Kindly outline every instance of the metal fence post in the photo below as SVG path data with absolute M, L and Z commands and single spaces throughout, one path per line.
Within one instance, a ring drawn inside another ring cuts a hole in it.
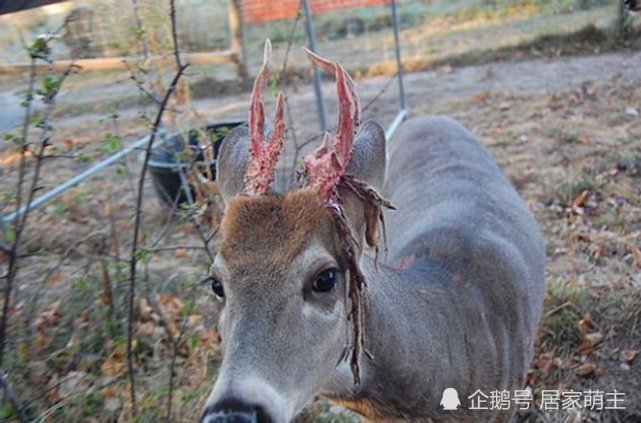
M 326 131 L 327 127 L 326 110 L 322 92 L 321 77 L 319 69 L 314 65 L 314 87 L 316 96 L 318 113 L 321 129 L 321 131 Z M 312 19 L 311 11 L 307 0 L 301 0 L 305 16 L 306 28 L 309 44 L 309 48 L 312 52 L 316 52 L 315 40 L 315 36 Z

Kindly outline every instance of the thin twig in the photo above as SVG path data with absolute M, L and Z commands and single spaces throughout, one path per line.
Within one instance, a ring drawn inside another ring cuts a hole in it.
M 157 134 L 160 123 L 170 97 L 173 93 L 181 76 L 188 65 L 181 65 L 178 70 L 164 96 L 153 126 L 151 136 L 146 149 L 138 185 L 138 190 L 135 213 L 134 232 L 130 262 L 130 273 L 129 290 L 128 313 L 127 344 L 127 359 L 130 383 L 130 391 L 132 402 L 134 417 L 137 413 L 135 397 L 135 382 L 132 345 L 133 341 L 133 331 L 136 267 L 139 257 L 138 243 L 140 232 L 144 183 L 151 154 L 151 150 Z
M 189 316 L 184 316 L 181 325 L 179 332 L 175 338 L 173 347 L 172 358 L 169 371 L 170 373 L 168 393 L 167 412 L 167 423 L 171 422 L 173 397 L 173 392 L 175 376 L 175 369 L 178 352 L 183 337 L 189 320 Z M 193 285 L 191 291 L 192 296 L 197 287 L 199 285 Z M 189 302 L 193 302 L 193 298 L 191 298 Z
M 207 249 L 203 246 L 199 245 L 175 245 L 171 246 L 168 246 L 152 248 L 147 250 L 148 252 L 152 253 L 169 251 L 184 250 L 205 250 Z
M 137 416 L 137 409 L 135 383 L 133 347 L 133 334 L 134 312 L 136 285 L 136 273 L 140 252 L 138 245 L 140 233 L 144 184 L 153 145 L 157 135 L 164 114 L 167 108 L 168 101 L 174 92 L 180 79 L 189 64 L 184 64 L 180 61 L 178 41 L 176 37 L 176 26 L 175 5 L 174 0 L 170 0 L 170 13 L 175 54 L 177 69 L 176 73 L 165 93 L 153 124 L 150 138 L 145 150 L 143 163 L 138 184 L 135 213 L 134 230 L 130 260 L 130 273 L 128 299 L 127 345 L 127 363 L 130 386 L 130 395 L 132 403 L 132 413 L 134 417 Z
M 18 248 L 22 232 L 19 223 L 23 221 L 19 219 L 17 229 L 14 229 L 15 236 L 13 240 L 10 244 L 8 268 L 6 277 L 7 279 L 4 289 L 4 296 L 3 311 L 0 321 L 0 368 L 3 365 L 5 352 L 9 310 L 15 277 L 17 272 Z M 20 211 L 22 204 L 22 194 L 25 175 L 28 131 L 31 118 L 33 96 L 36 76 L 36 58 L 32 54 L 31 59 L 28 90 L 26 97 L 26 106 L 20 141 L 20 161 L 18 167 L 18 179 L 16 187 L 16 212 Z
M 214 259 L 214 255 L 210 248 L 208 244 L 208 239 L 205 235 L 199 218 L 196 213 L 191 213 L 194 226 L 204 245 L 204 248 L 212 262 Z M 188 185 L 184 169 L 181 168 L 179 172 L 180 177 L 181 181 L 181 186 L 186 195 L 189 205 L 193 206 L 194 202 L 189 185 Z
M 50 145 L 50 136 L 52 128 L 49 122 L 52 115 L 56 97 L 64 81 L 76 66 L 73 61 L 57 81 L 57 87 L 50 89 L 44 93 L 43 101 L 46 107 L 39 125 L 41 129 L 38 152 L 34 155 L 35 159 L 34 171 L 26 194 L 25 211 L 15 224 L 14 237 L 9 254 L 7 277 L 4 292 L 3 314 L 0 320 L 0 368 L 3 364 L 6 346 L 10 304 L 18 269 L 18 262 L 20 258 L 19 249 L 29 213 L 35 194 L 39 190 L 40 173 L 46 150 Z M 39 58 L 52 65 L 51 61 L 48 56 L 50 50 L 47 44 L 48 40 L 44 40 L 39 44 L 35 44 L 29 51 L 32 58 L 29 87 L 27 95 L 27 110 L 23 124 L 22 135 L 19 141 L 21 145 L 21 155 L 17 186 L 17 212 L 22 204 L 22 193 L 26 169 L 26 154 L 28 146 L 27 138 L 31 117 L 31 108 L 30 103 L 32 102 L 36 75 L 35 70 L 36 59 Z M 51 71 L 53 74 L 53 65 Z
M 175 0 L 170 0 L 170 16 L 171 22 L 172 38 L 174 46 L 174 53 L 175 61 L 177 69 L 179 69 L 183 66 L 180 55 L 179 50 L 179 46 L 177 32 L 176 12 L 175 5 Z

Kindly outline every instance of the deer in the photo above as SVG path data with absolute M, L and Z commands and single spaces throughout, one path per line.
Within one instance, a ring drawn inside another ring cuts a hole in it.
M 229 131 L 219 151 L 216 176 L 224 205 L 217 254 L 211 268 L 211 288 L 223 303 L 218 323 L 222 355 L 218 375 L 201 413 L 200 423 L 289 422 L 310 402 L 319 396 L 357 413 L 365 420 L 391 422 L 504 422 L 513 417 L 515 409 L 470 410 L 470 397 L 476 392 L 521 389 L 532 358 L 536 330 L 543 306 L 545 245 L 534 217 L 486 149 L 459 122 L 444 116 L 415 116 L 403 123 L 388 144 L 382 127 L 373 120 L 361 122 L 360 104 L 354 81 L 340 64 L 305 50 L 312 63 L 335 77 L 339 114 L 335 135 L 325 131 L 320 148 L 304 157 L 297 183 L 279 188 L 273 179 L 285 132 L 283 93 L 278 95 L 272 132 L 265 133 L 265 114 L 261 96 L 268 79 L 272 44 L 266 41 L 264 63 L 255 80 L 251 96 L 248 124 Z M 439 405 L 445 389 L 455 389 L 461 401 L 456 410 L 445 410 Z

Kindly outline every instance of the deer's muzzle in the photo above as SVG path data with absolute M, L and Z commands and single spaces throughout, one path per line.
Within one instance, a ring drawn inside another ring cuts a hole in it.
M 200 423 L 272 423 L 272 419 L 261 406 L 249 404 L 243 402 L 235 399 L 225 399 L 213 405 L 206 407 L 200 420 Z

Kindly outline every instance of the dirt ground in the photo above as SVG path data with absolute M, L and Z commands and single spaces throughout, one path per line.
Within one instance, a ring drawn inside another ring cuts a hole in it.
M 641 323 L 641 160 L 641 52 L 627 52 L 589 56 L 507 62 L 461 68 L 444 67 L 434 71 L 405 75 L 409 115 L 446 114 L 461 120 L 488 148 L 537 217 L 546 238 L 548 255 L 546 311 L 543 317 L 537 350 L 528 381 L 537 396 L 542 389 L 624 391 L 626 410 L 597 412 L 580 409 L 553 412 L 533 411 L 519 415 L 520 421 L 641 421 Z M 118 171 L 112 167 L 30 214 L 26 240 L 26 255 L 20 270 L 18 295 L 12 314 L 18 333 L 11 341 L 13 369 L 8 373 L 21 397 L 41 393 L 31 406 L 34 418 L 50 412 L 48 421 L 126 421 L 129 411 L 123 348 L 123 316 L 108 305 L 125 303 L 126 263 L 132 226 L 133 183 L 139 168 L 138 157 L 130 157 Z M 174 417 L 180 421 L 193 421 L 214 377 L 217 350 L 214 330 L 215 302 L 206 288 L 195 283 L 205 272 L 209 261 L 202 250 L 190 248 L 200 242 L 194 226 L 188 219 L 170 219 L 147 182 L 144 219 L 145 241 L 152 246 L 144 266 L 138 305 L 137 346 L 139 400 L 150 421 L 164 414 L 173 341 L 182 332 L 176 370 Z M 55 120 L 55 143 L 61 152 L 72 151 L 95 160 L 105 156 L 103 140 L 107 131 L 118 134 L 126 145 L 145 133 L 146 127 L 137 107 L 118 111 L 118 119 L 108 119 L 106 109 Z M 247 112 L 248 92 L 193 101 L 199 116 L 182 119 L 180 125 L 245 117 Z M 288 93 L 288 101 L 298 142 L 319 133 L 312 86 L 302 84 Z M 364 114 L 387 127 L 398 110 L 394 80 Z M 44 187 L 51 187 L 89 166 L 85 162 L 61 158 L 45 165 Z M 13 182 L 16 157 L 8 144 L 0 147 L 1 192 Z M 389 84 L 389 76 L 356 81 L 364 105 Z M 318 414 L 307 414 L 302 419 L 349 421 L 350 417 L 318 405 Z M 332 83 L 324 84 L 329 116 L 335 119 L 336 109 Z M 114 75 L 113 84 L 120 90 L 136 90 L 127 78 Z M 5 82 L 0 92 L 15 93 L 15 86 Z M 293 162 L 293 148 L 289 146 L 285 161 Z M 106 285 L 112 292 L 110 301 L 105 300 Z

